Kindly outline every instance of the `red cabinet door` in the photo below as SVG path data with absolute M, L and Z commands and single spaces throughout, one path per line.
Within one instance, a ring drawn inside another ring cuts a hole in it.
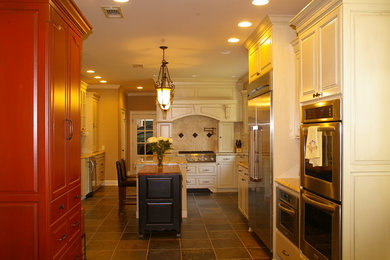
M 50 31 L 50 54 L 49 56 L 52 68 L 50 77 L 51 79 L 51 122 L 52 120 L 50 142 L 51 140 L 51 184 L 52 200 L 67 190 L 66 171 L 67 144 L 66 139 L 70 135 L 69 131 L 70 123 L 67 119 L 67 105 L 68 95 L 66 86 L 67 82 L 67 40 L 68 36 L 67 32 L 68 28 L 66 24 L 58 14 L 51 8 Z
M 79 36 L 75 34 L 72 30 L 69 30 L 69 87 L 68 91 L 70 99 L 69 100 L 69 109 L 68 111 L 71 122 L 71 127 L 70 131 L 71 138 L 68 142 L 68 182 L 69 188 L 76 186 L 80 183 L 81 170 L 80 149 L 80 79 L 81 41 Z

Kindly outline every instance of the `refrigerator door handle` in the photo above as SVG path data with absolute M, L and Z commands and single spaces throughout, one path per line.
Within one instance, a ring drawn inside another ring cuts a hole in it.
M 254 155 L 254 142 L 255 130 L 255 126 L 250 126 L 249 141 L 250 145 L 249 156 L 249 176 L 251 181 L 254 181 L 255 176 L 254 163 L 255 162 Z

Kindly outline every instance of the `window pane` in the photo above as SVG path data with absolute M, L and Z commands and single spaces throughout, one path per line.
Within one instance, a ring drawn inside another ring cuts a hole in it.
M 153 130 L 153 119 L 145 119 L 146 123 L 145 121 L 146 127 L 146 129 L 149 130 Z
M 146 144 L 146 152 L 147 150 L 146 154 L 153 154 L 153 153 L 150 149 L 150 144 Z
M 153 136 L 153 132 L 146 132 L 146 140 L 151 137 Z
M 146 120 L 142 119 L 137 119 L 137 130 L 143 130 L 144 128 L 144 124 L 145 126 L 144 121 Z
M 143 144 L 137 144 L 137 154 L 140 155 L 144 155 L 145 153 L 145 145 Z
M 145 142 L 144 136 L 144 132 L 143 131 L 141 132 L 138 131 L 137 134 L 137 142 Z

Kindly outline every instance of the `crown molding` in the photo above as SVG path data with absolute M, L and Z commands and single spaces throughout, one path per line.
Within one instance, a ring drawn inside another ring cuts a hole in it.
M 90 89 L 119 89 L 120 85 L 112 84 L 96 84 L 91 85 L 88 85 L 87 89 L 89 90 Z
M 133 92 L 129 92 L 128 91 L 127 96 L 155 96 L 155 92 L 137 92 L 139 93 Z

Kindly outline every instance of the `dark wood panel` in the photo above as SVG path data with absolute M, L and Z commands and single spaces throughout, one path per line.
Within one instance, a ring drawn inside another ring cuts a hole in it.
M 2 160 L 0 174 L 0 192 L 37 192 L 38 187 L 37 138 L 38 128 L 37 119 L 38 108 L 37 91 L 37 72 L 35 67 L 38 57 L 38 11 L 28 10 L 23 11 L 17 10 L 0 10 L 0 26 L 3 36 L 0 42 L 0 74 L 1 84 L 0 101 L 1 121 L 2 126 L 0 129 L 0 157 Z
M 0 259 L 19 259 L 21 260 L 38 259 L 38 203 L 31 202 L 31 203 L 18 202 L 10 203 L 4 203 L 0 202 Z

